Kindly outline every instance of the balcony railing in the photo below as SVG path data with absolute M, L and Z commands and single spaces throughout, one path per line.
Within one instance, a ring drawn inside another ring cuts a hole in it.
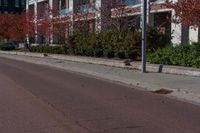
M 125 4 L 128 6 L 134 5 L 141 4 L 141 1 L 143 0 L 125 0 Z M 149 2 L 164 2 L 166 0 L 149 0 Z

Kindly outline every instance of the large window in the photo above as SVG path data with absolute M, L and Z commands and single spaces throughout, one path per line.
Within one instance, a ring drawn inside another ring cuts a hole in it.
M 20 13 L 19 14 L 23 11 L 26 4 L 26 0 L 0 0 L 0 7 L 1 5 L 0 10 L 0 12 L 5 13 L 15 13 L 13 14 L 18 13 L 16 14 Z
M 4 0 L 4 6 L 8 6 L 8 1 L 6 0 Z
M 23 8 L 24 7 L 26 3 L 26 0 L 21 0 L 21 4 Z
M 15 0 L 15 7 L 19 7 L 19 0 Z

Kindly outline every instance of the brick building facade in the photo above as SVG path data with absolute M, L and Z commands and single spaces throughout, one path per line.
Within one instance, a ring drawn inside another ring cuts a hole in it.
M 34 19 L 36 23 L 38 21 L 37 20 L 41 19 L 42 15 L 40 14 L 45 12 L 45 5 L 49 7 L 51 9 L 55 8 L 59 10 L 60 13 L 59 16 L 66 16 L 68 15 L 70 20 L 73 24 L 71 28 L 67 29 L 66 28 L 67 32 L 69 32 L 75 28 L 77 23 L 78 19 L 74 18 L 71 17 L 74 17 L 69 15 L 73 13 L 77 9 L 81 10 L 83 12 L 89 12 L 89 18 L 91 22 L 88 26 L 83 28 L 85 28 L 91 30 L 96 30 L 103 29 L 104 25 L 102 21 L 101 22 L 101 17 L 103 20 L 104 16 L 105 15 L 101 13 L 103 12 L 98 12 L 98 9 L 102 8 L 104 6 L 110 7 L 110 9 L 104 14 L 110 14 L 110 17 L 115 18 L 115 13 L 113 9 L 112 4 L 108 1 L 110 0 L 27 0 L 26 9 L 34 14 Z M 147 0 L 150 6 L 148 6 L 148 15 L 147 21 L 148 19 L 148 24 L 155 27 L 161 27 L 163 32 L 167 33 L 172 34 L 172 43 L 175 44 L 194 42 L 199 41 L 199 31 L 200 30 L 196 29 L 195 30 L 190 27 L 184 27 L 180 24 L 174 24 L 169 22 L 168 19 L 172 17 L 175 11 L 164 6 L 164 4 L 165 0 Z M 141 0 L 123 0 L 126 5 L 126 12 L 127 12 L 126 16 L 122 16 L 128 18 L 133 21 L 132 25 L 136 27 L 140 27 L 141 19 L 140 14 L 141 16 Z M 51 44 L 55 44 L 57 43 L 56 39 L 52 34 L 52 38 L 50 42 Z M 35 42 L 40 42 L 39 35 L 38 37 L 37 32 L 36 30 Z M 176 0 L 173 1 L 176 2 Z M 57 16 L 52 16 L 55 17 Z

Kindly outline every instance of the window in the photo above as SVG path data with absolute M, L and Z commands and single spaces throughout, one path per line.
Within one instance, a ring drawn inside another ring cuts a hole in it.
M 6 0 L 4 0 L 4 6 L 8 6 L 8 1 Z
M 19 0 L 15 0 L 15 7 L 19 7 Z
M 61 0 L 61 9 L 65 9 L 66 7 L 66 0 Z
M 21 4 L 23 8 L 25 5 L 25 0 L 21 0 Z

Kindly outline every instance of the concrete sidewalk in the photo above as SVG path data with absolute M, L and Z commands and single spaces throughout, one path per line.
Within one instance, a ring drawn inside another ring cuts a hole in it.
M 84 63 L 88 63 L 102 65 L 117 67 L 123 68 L 140 70 L 141 68 L 141 62 L 131 62 L 127 63 L 130 65 L 125 65 L 126 60 L 119 60 L 113 59 L 99 58 L 91 57 L 77 56 L 67 55 L 57 54 L 53 54 L 35 53 L 28 52 L 10 51 L 0 51 L 0 53 L 7 54 L 17 55 L 21 55 L 35 57 L 39 57 L 39 58 L 43 57 L 55 59 L 59 59 L 69 61 L 79 62 Z M 194 76 L 199 76 L 200 78 L 200 69 L 196 68 L 185 67 L 177 66 L 164 65 L 152 64 L 148 64 L 147 62 L 147 71 L 150 72 L 159 72 L 173 74 L 185 75 Z
M 139 71 L 132 69 L 127 69 L 109 66 L 100 65 L 98 64 L 85 63 L 63 60 L 65 59 L 57 59 L 49 57 L 45 57 L 41 56 L 42 57 L 34 56 L 29 56 L 1 53 L 0 52 L 0 56 L 8 58 L 37 64 L 46 65 L 51 67 L 55 67 L 57 68 L 80 73 L 84 74 L 91 75 L 97 78 L 103 78 L 103 79 L 118 83 L 122 83 L 126 85 L 135 86 L 148 91 L 153 91 L 158 90 L 163 88 L 164 89 L 173 90 L 173 93 L 166 95 L 171 97 L 176 98 L 197 104 L 200 104 L 200 77 L 187 76 L 181 75 L 168 74 L 160 73 L 148 73 L 144 74 L 139 72 Z

